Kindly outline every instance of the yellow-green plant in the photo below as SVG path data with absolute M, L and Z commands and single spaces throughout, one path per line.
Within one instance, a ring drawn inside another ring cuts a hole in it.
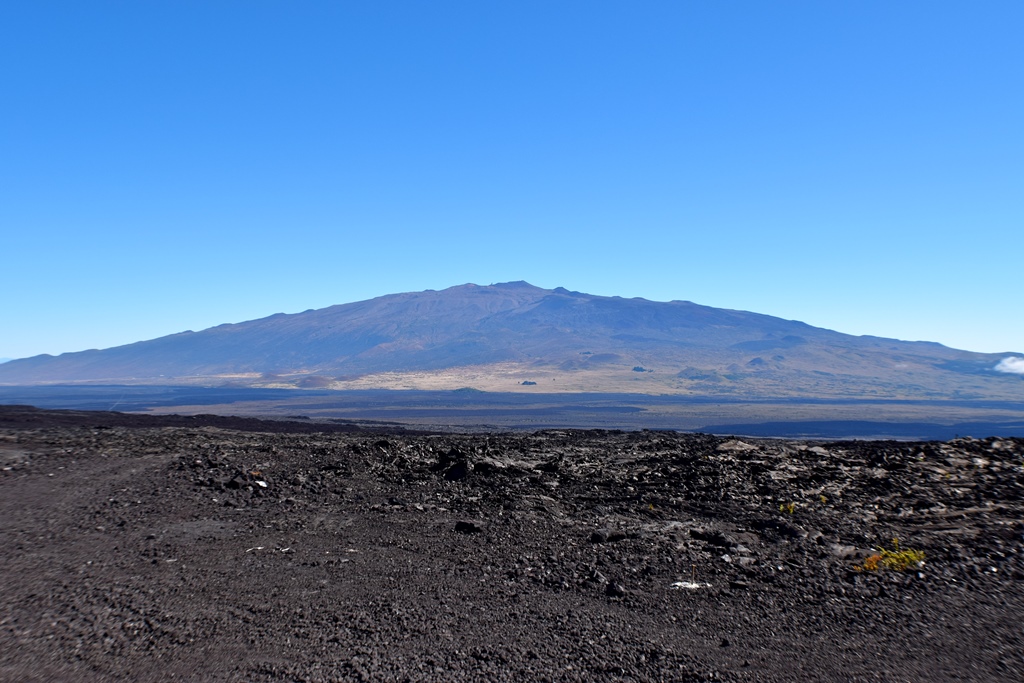
M 794 514 L 797 505 L 793 502 L 788 503 L 783 503 L 779 505 L 780 512 L 785 512 L 789 514 Z
M 920 567 L 924 563 L 925 553 L 919 550 L 911 549 L 901 549 L 898 537 L 891 540 L 892 550 L 882 547 L 876 548 L 877 552 L 864 560 L 863 564 L 853 567 L 858 571 L 877 571 L 881 569 L 890 569 L 898 571 L 904 571 L 908 569 Z

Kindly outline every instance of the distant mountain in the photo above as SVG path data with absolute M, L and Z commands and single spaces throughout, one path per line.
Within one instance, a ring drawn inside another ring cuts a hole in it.
M 496 391 L 618 391 L 663 394 L 894 398 L 935 397 L 1019 399 L 1024 395 L 1022 375 L 996 371 L 1008 354 L 985 354 L 951 349 L 938 344 L 848 335 L 766 315 L 708 307 L 685 301 L 660 302 L 589 295 L 560 288 L 549 291 L 520 281 L 486 286 L 468 284 L 437 291 L 396 294 L 358 302 L 173 335 L 113 348 L 15 360 L 0 366 L 0 384 L 80 383 L 180 383 L 333 388 L 472 388 Z

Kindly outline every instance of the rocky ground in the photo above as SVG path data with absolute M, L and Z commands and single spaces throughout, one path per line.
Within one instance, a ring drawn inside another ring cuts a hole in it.
M 522 681 L 1007 681 L 1024 679 L 1024 501 L 1024 439 L 963 438 L 947 442 L 797 442 L 655 432 L 550 431 L 527 434 L 388 434 L 304 424 L 218 418 L 147 418 L 0 407 L 0 680 L 9 681 Z

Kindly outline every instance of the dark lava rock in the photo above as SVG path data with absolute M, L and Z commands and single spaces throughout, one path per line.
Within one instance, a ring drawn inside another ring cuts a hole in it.
M 607 543 L 619 541 L 626 538 L 626 534 L 618 530 L 602 528 L 592 532 L 590 539 L 592 543 Z
M 245 487 L 250 485 L 248 479 L 241 475 L 237 475 L 229 480 L 224 486 L 229 489 L 237 490 Z
M 540 463 L 537 467 L 537 469 L 546 472 L 551 473 L 555 473 L 559 472 L 562 467 L 562 463 L 558 460 L 553 460 Z
M 489 474 L 503 471 L 507 469 L 507 465 L 493 458 L 485 457 L 474 463 L 473 470 L 476 472 L 483 474 Z
M 465 479 L 468 475 L 471 469 L 469 462 L 461 461 L 454 464 L 445 471 L 444 478 L 449 481 L 457 481 Z
M 730 683 L 863 680 L 1024 681 L 1019 618 L 1024 609 L 1024 439 L 964 439 L 926 443 L 846 441 L 816 443 L 724 438 L 698 434 L 561 430 L 491 434 L 343 431 L 230 419 L 50 413 L 0 405 L 0 653 L 0 681 L 336 681 L 724 681 Z
M 738 547 L 741 544 L 731 535 L 719 530 L 709 531 L 699 529 L 690 530 L 692 537 L 723 548 L 729 549 Z
M 610 597 L 621 597 L 625 595 L 627 591 L 621 583 L 613 579 L 612 581 L 608 582 L 605 589 L 605 593 Z

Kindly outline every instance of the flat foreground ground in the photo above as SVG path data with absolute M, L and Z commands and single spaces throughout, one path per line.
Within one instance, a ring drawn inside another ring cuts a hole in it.
M 183 418 L 122 419 L 115 414 L 54 413 L 7 407 L 0 411 L 0 672 L 2 681 L 544 681 L 1024 681 L 1024 439 L 965 439 L 946 442 L 788 442 L 654 432 L 550 431 L 528 434 L 425 434 L 310 431 L 324 426 Z

